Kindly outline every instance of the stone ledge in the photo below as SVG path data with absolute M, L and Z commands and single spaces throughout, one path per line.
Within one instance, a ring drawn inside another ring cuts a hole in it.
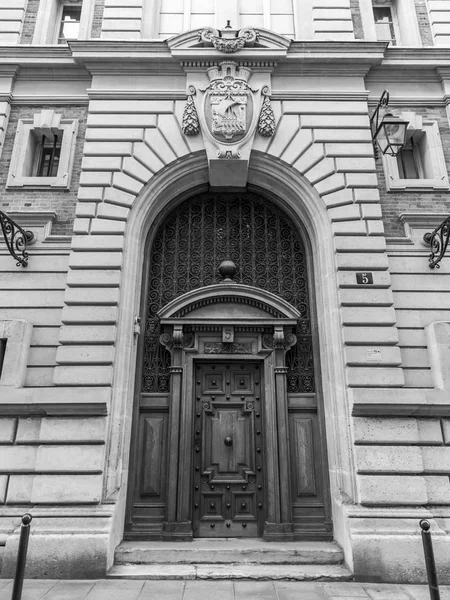
M 352 416 L 450 416 L 450 403 L 447 391 L 432 389 L 408 388 L 354 388 L 348 390 L 349 397 L 352 402 Z
M 59 387 L 57 388 L 25 388 L 21 389 L 7 388 L 2 388 L 2 396 L 0 400 L 0 416 L 41 416 L 74 415 L 78 416 L 87 415 L 91 416 L 108 414 L 108 408 L 112 390 L 108 387 L 81 387 L 77 388 Z

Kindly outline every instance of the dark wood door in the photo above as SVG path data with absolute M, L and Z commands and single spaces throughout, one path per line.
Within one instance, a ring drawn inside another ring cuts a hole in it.
M 245 362 L 239 363 L 230 361 L 221 363 L 204 363 L 196 365 L 195 376 L 194 455 L 193 526 L 195 537 L 254 537 L 262 535 L 264 519 L 264 477 L 262 411 L 262 386 L 260 365 Z

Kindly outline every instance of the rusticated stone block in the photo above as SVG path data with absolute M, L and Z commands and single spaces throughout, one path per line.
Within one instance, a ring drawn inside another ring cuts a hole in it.
M 398 447 L 378 446 L 370 445 L 372 446 L 356 446 L 356 455 L 358 472 L 363 473 L 393 473 L 397 474 L 406 473 L 421 473 L 423 469 L 422 455 L 419 447 L 409 446 Z
M 82 442 L 104 442 L 105 438 L 105 419 L 102 417 L 78 418 L 45 417 L 41 419 L 20 419 L 17 437 L 17 443 L 29 443 Z
M 443 419 L 442 422 L 443 429 L 444 441 L 446 444 L 450 444 L 450 419 Z
M 426 483 L 428 498 L 428 504 L 449 504 L 450 500 L 450 478 L 447 476 L 423 476 Z
M 16 419 L 12 418 L 0 418 L 0 443 L 9 443 L 7 444 L 13 443 L 16 426 Z
M 423 477 L 413 476 L 400 476 L 360 475 L 358 479 L 361 503 L 368 505 L 422 505 L 427 503 L 428 499 L 425 481 Z
M 11 475 L 7 495 L 7 503 L 15 504 L 19 503 L 52 504 L 98 503 L 101 499 L 102 475 L 72 475 Z
M 19 472 L 17 471 L 28 472 L 33 471 L 35 467 L 37 448 L 32 446 L 16 446 L 11 445 L 9 446 L 5 446 L 1 448 L 0 457 L 0 471 L 5 472 Z
M 104 447 L 100 445 L 52 445 L 48 446 L 39 446 L 36 459 L 36 471 L 47 472 L 55 471 L 60 472 L 100 472 L 102 469 Z
M 39 435 L 41 427 L 41 418 L 21 418 L 19 420 L 16 439 L 16 443 L 21 444 L 32 442 L 39 440 Z
M 425 472 L 432 473 L 446 473 L 450 474 L 450 448 L 446 447 L 423 447 L 422 452 Z
M 0 475 L 0 504 L 4 503 L 6 499 L 6 494 L 9 476 L 7 475 Z
M 442 443 L 439 419 L 429 419 L 419 420 L 412 418 L 376 418 L 356 417 L 354 420 L 354 434 L 356 443 L 367 444 L 384 444 L 389 443 L 393 445 L 404 444 L 433 444 Z
M 112 368 L 109 366 L 71 366 L 56 366 L 54 374 L 54 384 L 61 386 L 81 385 L 98 386 L 106 386 L 111 385 L 112 379 Z

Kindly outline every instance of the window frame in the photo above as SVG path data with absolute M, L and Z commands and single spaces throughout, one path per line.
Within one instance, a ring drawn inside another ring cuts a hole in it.
M 33 39 L 33 44 L 42 44 L 63 45 L 58 43 L 60 24 L 62 14 L 63 6 L 72 4 L 67 0 L 40 0 Z M 82 4 L 79 33 L 77 40 L 90 39 L 94 12 L 95 0 L 82 0 Z
M 410 138 L 415 132 L 422 131 L 426 138 L 429 155 L 429 163 L 433 171 L 433 177 L 422 178 L 418 179 L 401 179 L 399 171 L 397 157 L 393 157 L 388 155 L 383 155 L 383 164 L 386 180 L 386 185 L 387 191 L 421 191 L 446 190 L 450 189 L 448 173 L 437 122 L 432 120 L 423 120 L 419 117 L 412 115 L 412 121 L 411 125 L 408 129 Z M 405 113 L 401 116 L 407 120 L 411 120 L 411 113 Z M 420 158 L 421 168 L 424 169 L 422 158 Z
M 377 35 L 377 41 L 389 42 L 391 47 L 397 47 L 402 45 L 401 31 L 400 30 L 397 11 L 395 2 L 386 2 L 384 3 L 372 2 L 372 11 L 374 20 L 375 28 L 376 33 L 376 23 L 374 11 L 375 8 L 389 8 L 391 13 L 393 29 L 394 31 L 394 38 L 395 44 L 388 40 L 379 40 Z
M 308 39 L 312 37 L 312 0 L 304 0 L 307 6 L 303 7 L 301 15 L 296 1 L 292 0 L 294 35 L 294 39 Z M 144 6 L 144 23 L 152 16 L 153 26 L 149 32 L 150 37 L 158 39 L 167 39 L 171 36 L 161 37 L 167 35 L 160 33 L 161 14 L 162 0 L 146 0 Z M 220 29 L 224 27 L 227 19 L 231 16 L 224 10 L 225 4 L 217 0 L 214 4 L 214 15 L 212 27 Z M 191 0 L 183 0 L 183 29 L 181 33 L 191 30 Z M 264 28 L 271 29 L 271 14 L 270 0 L 263 0 L 263 12 Z M 242 28 L 237 1 L 234 13 L 230 20 L 233 29 L 238 29 Z M 306 14 L 310 15 L 311 21 L 308 26 L 306 18 Z M 152 1 L 152 9 L 148 6 Z M 144 33 L 147 29 L 144 24 Z
M 415 7 L 414 0 L 388 0 L 384 2 L 381 0 L 359 0 L 365 41 L 377 41 L 377 37 L 373 9 L 374 6 L 384 6 L 389 5 L 394 9 L 393 16 L 396 15 L 397 23 L 399 32 L 396 47 L 403 47 L 407 46 L 422 47 L 422 39 L 420 33 Z
M 27 156 L 30 151 L 31 137 L 35 131 L 40 131 L 33 118 L 25 118 L 19 120 L 15 138 L 6 188 L 27 187 L 35 189 L 42 188 L 52 188 L 69 189 L 74 160 L 76 140 L 78 129 L 78 119 L 61 119 L 57 127 L 62 133 L 61 148 L 57 176 L 48 176 L 24 175 L 23 170 L 27 162 Z M 36 150 L 33 159 L 33 169 L 38 159 Z
M 56 17 L 55 38 L 55 44 L 62 45 L 68 41 L 66 40 L 79 39 L 80 35 L 82 15 L 83 11 L 83 3 L 81 0 L 73 2 L 71 2 L 68 0 L 58 0 L 58 8 Z M 72 7 L 70 6 L 80 7 L 80 17 L 78 35 L 76 38 L 61 38 L 60 35 L 62 28 L 62 19 L 65 7 Z

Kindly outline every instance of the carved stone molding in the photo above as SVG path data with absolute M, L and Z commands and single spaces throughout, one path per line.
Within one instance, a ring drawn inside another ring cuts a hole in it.
M 214 342 L 209 343 L 205 343 L 204 348 L 205 354 L 252 354 L 252 343 L 238 343 L 236 342 L 232 343 Z
M 182 131 L 184 135 L 191 136 L 195 136 L 200 132 L 200 128 L 198 116 L 194 101 L 193 100 L 193 96 L 189 95 L 187 99 L 183 114 L 182 121 Z
M 199 32 L 199 41 L 203 42 L 206 45 L 211 45 L 220 52 L 228 54 L 237 52 L 245 46 L 252 47 L 259 37 L 259 32 L 252 28 L 244 28 L 237 32 L 231 29 L 225 29 L 220 31 L 211 27 L 207 27 Z

